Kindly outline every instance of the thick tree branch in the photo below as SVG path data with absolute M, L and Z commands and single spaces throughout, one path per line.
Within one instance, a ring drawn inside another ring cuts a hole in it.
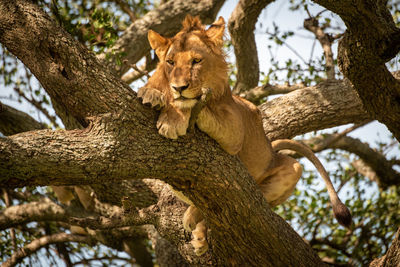
M 387 69 L 385 63 L 397 54 L 400 49 L 399 39 L 400 31 L 396 26 L 390 13 L 386 5 L 386 1 L 375 1 L 371 0 L 365 1 L 348 0 L 344 1 L 315 0 L 315 2 L 338 14 L 342 19 L 347 27 L 346 33 L 339 43 L 338 52 L 338 65 L 343 74 L 349 79 L 359 95 L 366 109 L 372 118 L 376 119 L 385 124 L 398 140 L 400 140 L 400 84 Z
M 76 242 L 85 243 L 89 244 L 94 245 L 95 241 L 89 236 L 76 235 L 63 233 L 58 233 L 56 234 L 42 237 L 33 241 L 29 244 L 25 246 L 12 255 L 7 261 L 2 264 L 2 267 L 6 267 L 13 266 L 20 262 L 26 257 L 34 253 L 40 249 L 50 244 L 69 242 Z
M 129 27 L 110 50 L 113 53 L 107 61 L 105 54 L 99 56 L 100 59 L 108 62 L 110 68 L 114 70 L 121 76 L 129 70 L 130 66 L 138 61 L 150 51 L 150 47 L 147 38 L 147 33 L 150 28 L 166 36 L 172 36 L 180 30 L 181 26 L 181 22 L 188 13 L 194 16 L 199 15 L 204 23 L 212 23 L 225 0 L 205 0 L 201 1 L 195 0 L 178 0 L 176 1 L 169 1 L 159 6 L 158 8 L 151 11 L 141 18 L 132 23 Z M 116 64 L 117 58 L 123 63 L 119 66 Z
M 208 171 L 199 169 L 199 165 L 203 164 L 204 168 L 221 169 L 222 164 L 238 164 L 237 160 L 233 161 L 219 148 L 215 150 L 215 141 L 210 139 L 204 134 L 199 133 L 186 136 L 175 142 L 166 139 L 159 135 L 153 123 L 156 113 L 147 107 L 148 114 L 154 119 L 146 118 L 146 122 L 137 117 L 132 117 L 126 114 L 114 115 L 107 115 L 97 119 L 85 130 L 58 131 L 44 130 L 23 133 L 6 138 L 0 138 L 0 161 L 1 183 L 7 187 L 20 187 L 30 185 L 75 185 L 104 183 L 109 181 L 111 176 L 115 180 L 134 179 L 150 177 L 190 177 L 194 178 L 204 175 L 209 176 Z M 173 155 L 168 151 L 160 151 L 158 147 L 169 147 L 174 151 Z M 176 169 L 175 161 L 185 165 L 186 169 Z M 220 155 L 222 162 L 215 162 L 216 153 Z M 160 166 L 160 162 L 168 163 Z M 29 165 L 29 172 L 25 171 Z
M 179 253 L 175 246 L 174 246 L 168 241 L 160 236 L 160 234 L 153 228 L 149 227 L 148 231 L 152 246 L 158 262 L 161 266 L 179 266 L 186 267 L 191 266 L 183 258 Z M 191 262 L 193 261 L 188 261 Z
M 104 216 L 91 212 L 89 212 L 81 208 L 74 206 L 63 207 L 55 203 L 48 199 L 43 199 L 45 200 L 13 206 L 11 206 L 0 212 L 0 229 L 2 230 L 30 222 L 51 221 L 65 222 L 71 225 L 77 225 L 83 227 L 88 227 L 94 230 L 120 228 L 120 227 L 141 225 L 154 223 L 158 217 L 158 209 L 155 205 L 146 208 L 128 211 L 125 211 L 119 208 L 110 216 Z
M 106 157 L 110 165 L 114 162 L 111 158 L 114 153 L 116 139 L 115 140 L 110 136 L 98 133 L 105 130 L 95 127 L 97 134 L 80 130 L 64 131 L 62 130 L 58 131 L 46 130 L 26 132 L 6 138 L 0 138 L 0 161 L 1 185 L 9 187 L 23 186 L 28 184 L 35 185 L 44 185 L 57 184 L 57 181 L 63 181 L 63 184 L 82 184 L 95 183 L 102 176 L 111 175 L 113 167 L 110 168 L 104 165 Z M 28 171 L 26 170 L 27 162 L 29 166 Z
M 350 123 L 360 123 L 370 119 L 355 91 L 349 84 L 343 81 L 326 81 L 317 85 L 297 90 L 280 97 L 267 102 L 259 106 L 263 117 L 263 121 L 264 129 L 268 137 L 273 140 L 280 138 L 289 138 L 312 131 L 323 129 Z
M 132 90 L 119 79 L 108 73 L 106 68 L 100 64 L 94 55 L 88 52 L 85 47 L 68 34 L 37 6 L 31 2 L 21 0 L 15 1 L 9 1 L 1 0 L 0 5 L 0 42 L 4 45 L 25 64 L 40 82 L 53 101 L 62 106 L 83 125 L 87 125 L 86 117 L 111 111 L 111 107 L 124 110 L 134 96 Z M 82 85 L 85 85 L 85 90 L 82 90 Z
M 237 81 L 234 88 L 234 92 L 238 94 L 256 86 L 257 86 L 259 79 L 259 65 L 254 33 L 256 23 L 259 15 L 266 6 L 273 1 L 269 0 L 240 0 L 230 17 L 228 24 L 230 35 L 236 58 L 237 76 Z
M 0 132 L 7 136 L 22 132 L 38 129 L 44 129 L 46 126 L 38 122 L 26 113 L 19 111 L 7 105 L 0 103 Z

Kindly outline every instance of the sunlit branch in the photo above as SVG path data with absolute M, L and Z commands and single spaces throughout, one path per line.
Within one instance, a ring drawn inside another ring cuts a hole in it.
M 364 108 L 357 94 L 348 83 L 341 81 L 320 82 L 315 86 L 306 87 L 302 89 L 298 89 L 282 96 L 266 102 L 258 106 L 261 111 L 265 133 L 272 140 L 279 138 L 292 138 L 298 135 L 317 130 L 320 130 L 349 123 L 359 123 L 364 122 L 370 118 Z

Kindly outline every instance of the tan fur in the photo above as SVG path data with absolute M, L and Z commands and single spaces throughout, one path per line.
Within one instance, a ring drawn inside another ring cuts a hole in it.
M 197 17 L 187 16 L 183 23 L 183 29 L 172 38 L 165 38 L 150 30 L 148 36 L 151 46 L 159 57 L 160 61 L 155 72 L 144 87 L 139 89 L 138 96 L 142 98 L 144 103 L 149 103 L 153 106 L 158 106 L 162 108 L 157 124 L 160 134 L 168 138 L 175 139 L 186 133 L 192 108 L 196 105 L 205 88 L 211 89 L 211 95 L 205 106 L 198 115 L 196 122 L 197 127 L 217 141 L 226 152 L 233 155 L 237 154 L 252 176 L 260 186 L 269 204 L 275 206 L 285 201 L 292 193 L 301 175 L 301 166 L 297 161 L 289 157 L 276 153 L 265 135 L 259 111 L 252 103 L 232 94 L 228 82 L 227 67 L 222 50 L 224 27 L 224 21 L 221 16 L 207 31 Z M 184 226 L 190 230 L 195 228 L 193 244 L 198 254 L 206 252 L 206 230 L 203 218 L 195 207 L 191 205 L 184 217 Z M 277 144 L 275 151 L 291 143 L 290 149 L 298 150 L 299 146 L 293 145 L 294 141 L 284 140 Z M 302 152 L 309 158 L 313 154 L 309 148 L 301 146 Z M 333 206 L 341 204 L 335 192 L 331 196 Z M 318 166 L 318 171 L 324 170 L 322 165 Z M 193 223 L 202 225 L 194 227 Z
M 58 200 L 63 204 L 69 206 L 74 198 L 75 199 L 74 191 L 83 207 L 87 210 L 93 211 L 95 205 L 94 198 L 90 195 L 91 190 L 89 186 L 51 186 L 51 187 L 55 194 Z M 72 225 L 71 224 L 70 229 L 71 233 L 83 235 L 87 234 L 86 230 L 80 226 Z
M 72 192 L 73 191 L 73 187 L 63 186 L 53 186 L 51 187 L 57 198 L 61 203 L 66 205 L 70 205 L 71 200 L 74 199 L 74 196 Z

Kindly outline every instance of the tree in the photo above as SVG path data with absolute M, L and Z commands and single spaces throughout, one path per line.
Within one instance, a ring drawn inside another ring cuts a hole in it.
M 320 14 L 313 16 L 304 2 L 292 3 L 293 10 L 303 8 L 310 14 L 303 27 L 313 34 L 324 49 L 323 65 L 310 61 L 304 68 L 287 61 L 285 71 L 288 82 L 303 82 L 295 85 L 272 85 L 278 78 L 279 64 L 275 64 L 260 86 L 258 58 L 255 46 L 254 29 L 260 13 L 271 1 L 241 0 L 230 17 L 228 24 L 236 60 L 234 91 L 259 105 L 266 135 L 271 139 L 288 138 L 325 128 L 352 123 L 356 125 L 340 133 L 314 137 L 303 142 L 311 144 L 314 150 L 339 149 L 358 156 L 351 169 L 336 168 L 343 177 L 340 187 L 351 182 L 356 184 L 352 190 L 357 199 L 346 203 L 351 204 L 355 222 L 354 228 L 348 231 L 342 229 L 326 230 L 332 223 L 326 206 L 327 196 L 316 190 L 295 193 L 301 195 L 279 210 L 289 221 L 292 217 L 301 227 L 307 243 L 280 217 L 269 208 L 250 176 L 237 158 L 228 155 L 211 139 L 197 129 L 174 142 L 161 137 L 155 127 L 157 112 L 141 104 L 129 84 L 153 70 L 158 59 L 153 58 L 146 37 L 149 28 L 168 36 L 175 34 L 186 14 L 199 15 L 205 23 L 212 23 L 224 1 L 217 0 L 197 1 L 163 1 L 150 11 L 151 1 L 100 1 L 96 4 L 87 1 L 59 4 L 55 1 L 12 1 L 0 0 L 0 41 L 3 51 L 3 82 L 15 87 L 21 98 L 27 99 L 45 114 L 54 127 L 60 122 L 46 109 L 50 103 L 66 128 L 54 130 L 13 108 L 1 103 L 0 130 L 6 137 L 0 138 L 0 168 L 4 207 L 0 214 L 0 224 L 10 238 L 2 237 L 1 253 L 6 266 L 13 265 L 41 248 L 47 248 L 47 257 L 52 258 L 52 247 L 68 267 L 78 263 L 88 264 L 91 260 L 135 262 L 146 267 L 153 264 L 148 248 L 150 239 L 157 263 L 161 266 L 208 265 L 277 266 L 321 266 L 323 262 L 337 264 L 364 265 L 388 251 L 385 258 L 373 262 L 380 265 L 399 261 L 398 237 L 388 249 L 399 222 L 399 173 L 394 167 L 399 160 L 385 157 L 382 153 L 347 135 L 353 129 L 372 120 L 378 120 L 387 126 L 396 139 L 400 138 L 399 85 L 396 73 L 390 73 L 385 63 L 397 55 L 399 48 L 399 31 L 385 1 L 314 1 L 342 18 L 347 30 L 335 37 L 327 31 L 334 25 Z M 210 251 L 203 257 L 195 256 L 180 221 L 187 206 L 176 199 L 166 183 L 188 196 L 206 217 L 210 230 Z M 382 188 L 381 194 L 368 202 L 359 185 L 366 182 L 369 177 Z M 65 186 L 76 198 L 66 204 L 56 199 L 51 189 L 39 186 Z M 337 61 L 344 79 L 337 81 L 331 43 L 340 38 Z M 280 45 L 294 33 L 281 33 L 277 27 L 268 35 Z M 89 259 L 79 257 L 98 244 L 127 253 L 129 257 L 101 248 L 92 250 Z M 269 101 L 264 100 L 273 93 L 288 93 Z M 340 153 L 334 151 L 328 157 L 341 162 Z M 12 60 L 11 53 L 23 63 L 8 64 L 5 60 Z M 26 68 L 23 81 L 14 78 L 22 72 L 19 68 Z M 32 88 L 32 74 L 42 85 Z M 85 228 L 83 235 L 76 232 L 76 226 Z M 394 15 L 398 14 L 396 4 L 390 4 Z M 135 66 L 143 57 L 146 61 L 142 67 Z M 298 77 L 303 73 L 307 73 L 306 80 Z M 84 195 L 89 201 L 78 201 Z M 73 245 L 69 242 L 88 245 Z

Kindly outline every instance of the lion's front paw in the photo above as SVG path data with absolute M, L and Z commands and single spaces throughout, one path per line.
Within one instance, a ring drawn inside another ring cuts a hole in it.
M 191 243 L 194 248 L 194 251 L 197 256 L 201 256 L 203 254 L 208 250 L 209 246 L 207 240 L 207 229 L 205 221 L 204 220 L 199 223 L 196 226 L 195 231 L 194 229 L 192 233 L 193 237 Z
M 188 127 L 188 119 L 186 119 L 183 115 L 179 114 L 174 114 L 171 112 L 162 112 L 159 117 L 157 123 L 158 132 L 165 137 L 171 139 L 176 139 L 180 136 L 185 135 Z
M 145 104 L 150 103 L 153 108 L 156 107 L 161 108 L 165 106 L 166 104 L 166 99 L 164 94 L 160 91 L 156 89 L 148 87 L 143 87 L 139 89 L 138 93 L 138 97 L 142 99 L 142 103 Z

